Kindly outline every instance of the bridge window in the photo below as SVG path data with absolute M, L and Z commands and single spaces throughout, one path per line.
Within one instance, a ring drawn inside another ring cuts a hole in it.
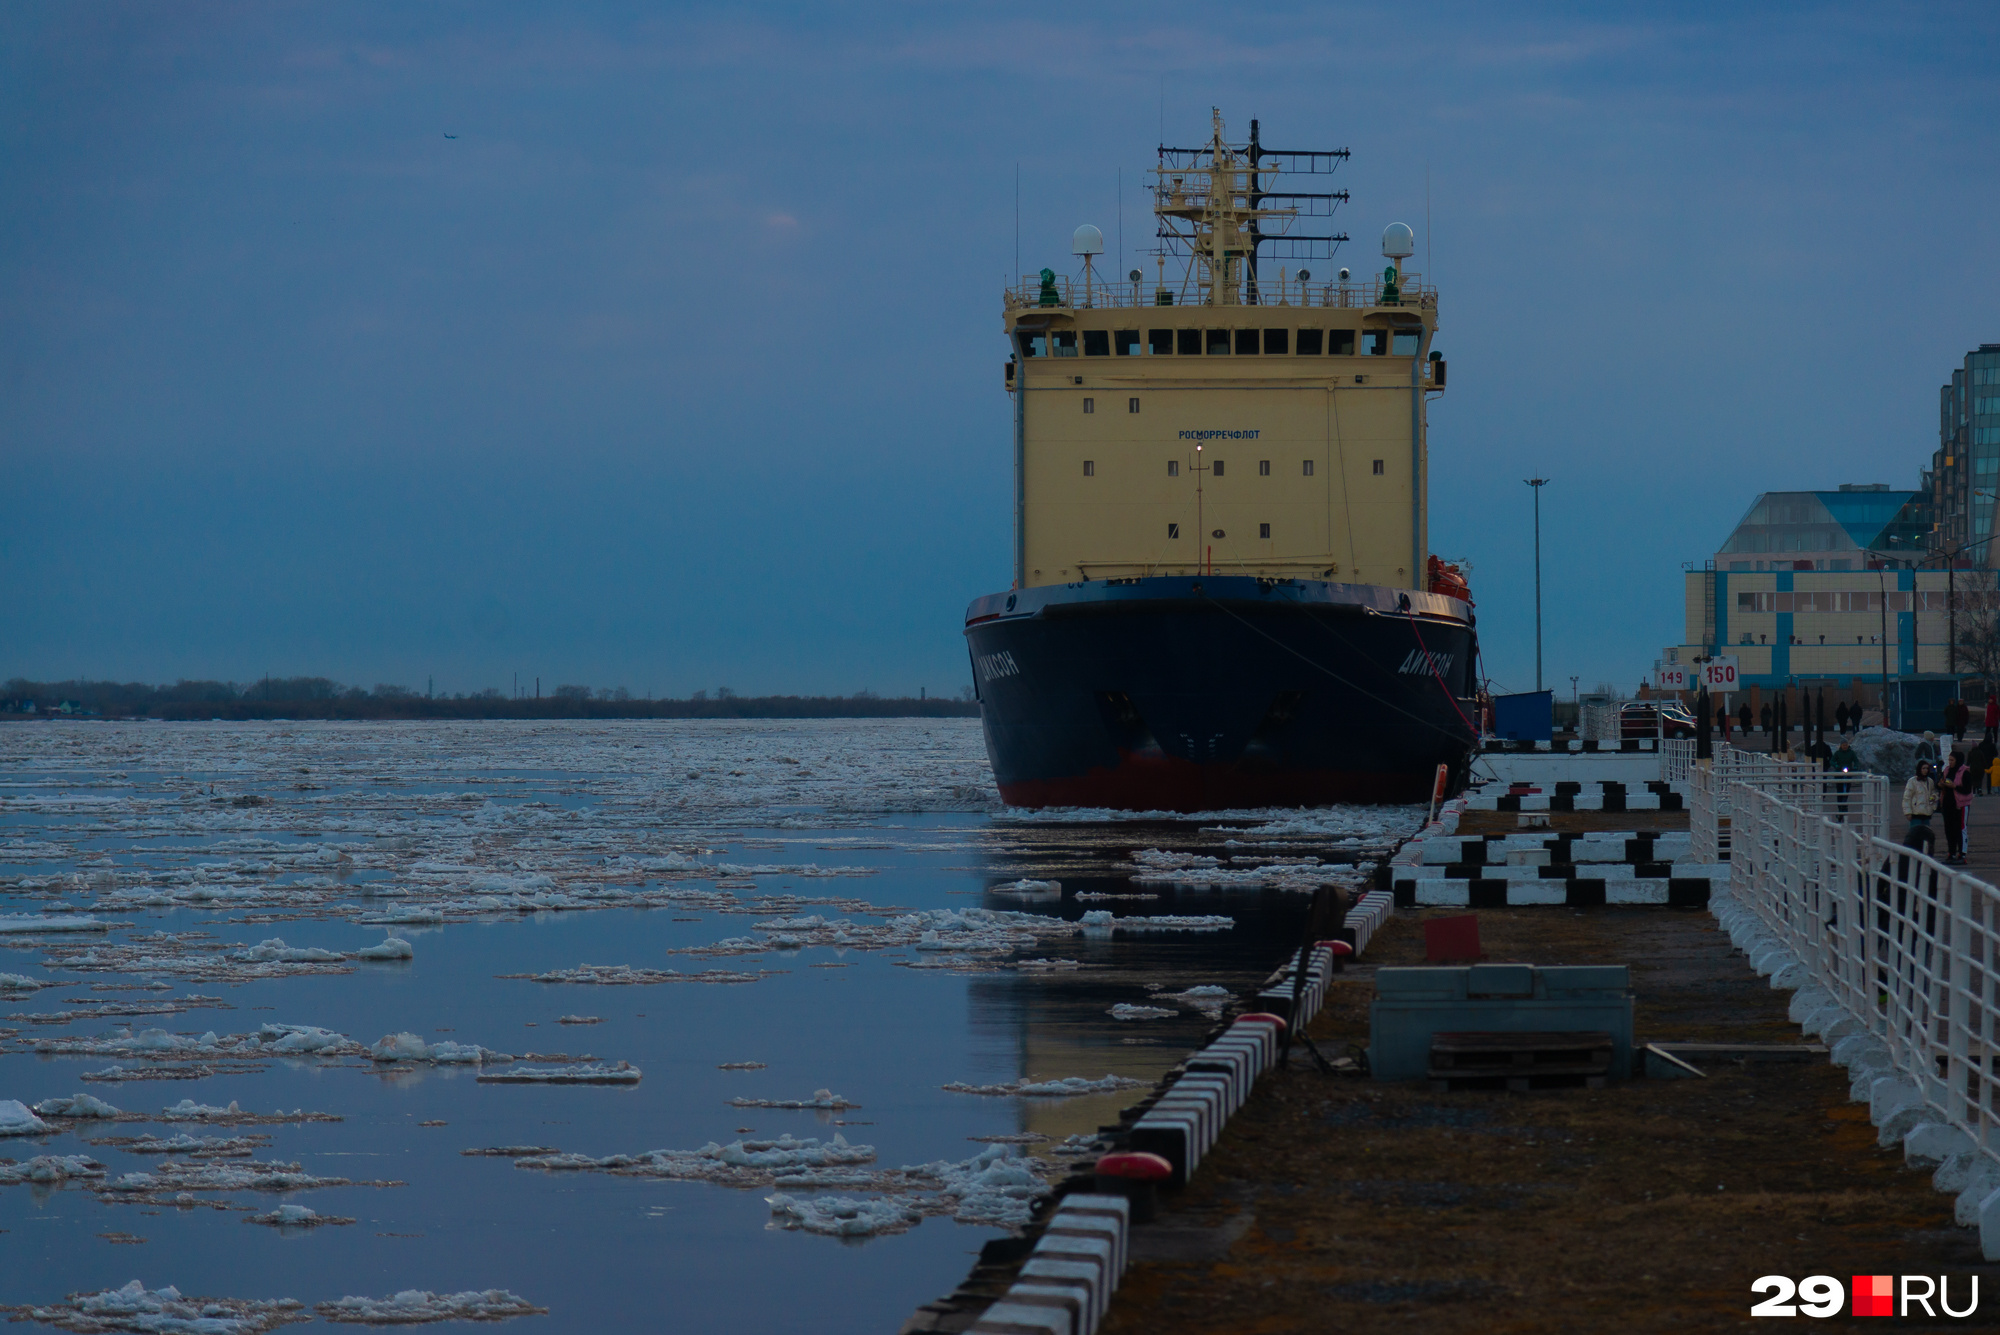
M 1152 329 L 1147 332 L 1148 352 L 1152 355 L 1171 355 L 1174 351 L 1174 331 L 1166 329 Z
M 1200 355 L 1202 351 L 1202 330 L 1184 328 L 1176 331 L 1176 355 Z
M 1348 356 L 1354 355 L 1355 347 L 1355 331 L 1351 329 L 1328 330 L 1328 346 L 1327 350 L 1329 355 Z
M 1297 333 L 1297 354 L 1302 355 L 1318 355 L 1322 352 L 1324 331 L 1319 329 L 1299 329 Z
M 1260 349 L 1259 331 L 1254 329 L 1239 329 L 1234 332 L 1235 352 L 1240 355 L 1254 355 L 1259 353 Z
M 1083 350 L 1085 356 L 1110 356 L 1110 345 L 1109 332 L 1102 330 L 1085 330 L 1083 334 Z
M 1077 333 L 1073 331 L 1057 331 L 1054 335 L 1054 357 L 1075 357 L 1077 353 Z
M 1384 329 L 1364 330 L 1364 346 L 1366 355 L 1387 355 L 1389 347 L 1388 331 Z
M 1206 331 L 1206 355 L 1228 355 L 1230 351 L 1231 331 L 1224 329 L 1210 329 Z
M 1393 337 L 1393 351 L 1396 356 L 1416 356 L 1420 349 L 1421 339 L 1421 330 L 1396 330 Z
M 1267 355 L 1282 355 L 1288 353 L 1289 329 L 1265 329 L 1263 333 L 1263 352 Z
M 1048 355 L 1048 336 L 1044 333 L 1020 333 L 1016 335 L 1021 356 L 1025 358 L 1044 357 Z
M 1114 333 L 1114 344 L 1116 355 L 1123 356 L 1136 355 L 1139 350 L 1140 336 L 1138 330 L 1119 330 Z

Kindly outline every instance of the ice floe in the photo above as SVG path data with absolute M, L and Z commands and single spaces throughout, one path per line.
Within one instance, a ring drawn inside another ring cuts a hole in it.
M 580 1064 L 557 1067 L 514 1066 L 502 1071 L 483 1071 L 477 1078 L 479 1083 L 566 1084 L 638 1084 L 642 1077 L 641 1069 L 621 1060 L 614 1065 L 598 1064 Z
M 40 1135 L 52 1132 L 51 1127 L 19 1100 L 5 1099 L 0 1101 L 0 1136 Z
M 534 1305 L 507 1290 L 493 1289 L 444 1294 L 409 1289 L 383 1299 L 350 1296 L 316 1304 L 314 1310 L 331 1324 L 408 1325 L 452 1321 L 497 1321 L 523 1316 L 547 1314 L 548 1309 Z
M 766 1197 L 778 1226 L 833 1236 L 860 1237 L 903 1232 L 921 1222 L 923 1215 L 906 1205 L 888 1198 L 856 1199 L 840 1196 L 820 1196 L 796 1198 L 782 1192 Z
M 114 924 L 91 917 L 59 916 L 0 915 L 0 934 L 21 934 L 99 932 L 109 931 Z
M 115 1119 L 125 1115 L 108 1103 L 86 1092 L 80 1092 L 67 1098 L 51 1098 L 35 1105 L 35 1111 L 42 1116 L 83 1119 Z
M 827 1089 L 819 1089 L 810 1100 L 777 1100 L 737 1097 L 729 1101 L 732 1106 L 743 1108 L 759 1108 L 789 1110 L 841 1110 L 858 1108 L 863 1105 L 851 1102 Z
M 243 1191 L 301 1191 L 353 1185 L 384 1187 L 404 1185 L 399 1181 L 364 1181 L 307 1173 L 299 1162 L 260 1161 L 252 1160 L 223 1163 L 185 1163 L 167 1159 L 149 1170 L 125 1173 L 92 1188 L 106 1200 L 160 1202 L 180 1193 Z
M 0 994 L 16 992 L 30 992 L 54 984 L 17 974 L 0 972 Z
M 718 969 L 690 973 L 619 965 L 598 965 L 582 964 L 573 969 L 547 971 L 542 973 L 505 974 L 495 976 L 504 979 L 523 979 L 536 982 L 599 985 L 649 985 L 684 982 L 707 983 L 751 983 L 759 981 L 764 974 Z
M 475 1044 L 463 1044 L 453 1041 L 431 1043 L 412 1033 L 407 1031 L 385 1036 L 367 1049 L 367 1054 L 374 1062 L 387 1064 L 403 1062 L 438 1065 L 479 1065 L 514 1061 L 513 1055 L 497 1052 Z
M 56 1183 L 71 1179 L 102 1179 L 107 1171 L 104 1165 L 86 1156 L 39 1156 L 20 1163 L 0 1159 L 0 1185 L 17 1185 L 23 1183 Z
M 373 960 L 402 960 L 413 959 L 414 950 L 406 939 L 390 936 L 378 945 L 362 948 L 355 952 L 355 958 Z
M 1122 1003 L 1117 1003 L 1106 1012 L 1114 1018 L 1121 1021 L 1136 1021 L 1172 1017 L 1180 1013 L 1172 1008 Z
M 1010 1083 L 976 1085 L 956 1081 L 939 1087 L 945 1091 L 990 1096 L 1068 1097 L 1142 1087 L 1143 1081 L 1108 1073 L 1099 1080 L 1075 1077 L 1038 1081 L 1027 1076 Z
M 62 1304 L 21 1309 L 28 1319 L 68 1331 L 92 1333 L 135 1332 L 145 1335 L 260 1335 L 288 1323 L 309 1320 L 302 1303 L 292 1299 L 260 1300 L 185 1298 L 172 1286 L 150 1291 L 136 1278 L 119 1289 L 72 1296 Z
M 266 1213 L 249 1215 L 244 1222 L 275 1227 L 281 1229 L 308 1229 L 321 1226 L 353 1224 L 356 1220 L 351 1217 L 323 1215 L 307 1207 L 293 1203 L 285 1203 Z

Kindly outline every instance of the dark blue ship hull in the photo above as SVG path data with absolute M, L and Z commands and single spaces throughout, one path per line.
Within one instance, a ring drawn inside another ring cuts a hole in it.
M 1003 799 L 1018 806 L 1068 805 L 1191 811 L 1235 807 L 1424 801 L 1441 762 L 1460 774 L 1473 746 L 1475 632 L 1470 607 L 1456 598 L 1370 586 L 1236 576 L 1163 576 L 1039 587 L 980 598 L 968 610 L 965 626 L 989 754 Z

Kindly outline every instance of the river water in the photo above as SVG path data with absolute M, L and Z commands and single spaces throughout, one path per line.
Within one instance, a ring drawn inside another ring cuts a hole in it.
M 207 724 L 40 722 L 0 726 L 0 1127 L 10 1100 L 51 1110 L 30 1133 L 0 1138 L 0 1304 L 47 1305 L 131 1282 L 216 1298 L 301 1301 L 500 1289 L 548 1312 L 532 1328 L 886 1331 L 961 1279 L 974 1257 L 1125 1103 L 1135 1086 L 1058 1098 L 945 1090 L 1073 1078 L 1150 1083 L 1200 1038 L 1221 999 L 1190 988 L 1244 992 L 1291 947 L 1313 884 L 1354 880 L 1421 812 L 1355 807 L 1202 816 L 1008 812 L 996 802 L 975 720 Z M 82 1093 L 123 1116 L 61 1117 L 50 1102 Z M 350 1223 L 259 1222 L 284 1204 Z M 526 1069 L 610 1083 L 493 1080 Z M 733 1100 L 823 1102 L 824 1108 L 743 1107 Z

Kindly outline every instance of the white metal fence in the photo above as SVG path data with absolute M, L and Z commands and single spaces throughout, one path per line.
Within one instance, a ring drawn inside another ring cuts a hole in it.
M 1665 777 L 1689 784 L 1691 857 L 1698 863 L 1730 861 L 1734 828 L 1735 789 L 1738 785 L 1769 794 L 1810 814 L 1873 837 L 1886 838 L 1890 831 L 1890 784 L 1885 777 L 1868 773 L 1826 772 L 1813 760 L 1787 761 L 1767 753 L 1716 743 L 1710 763 L 1695 761 L 1692 741 L 1667 742 L 1663 765 Z
M 1867 823 L 1807 809 L 1778 793 L 1736 780 L 1727 789 L 1732 832 L 1731 895 L 1794 955 L 1808 976 L 1803 984 L 1824 988 L 1860 1030 L 1881 1039 L 1897 1072 L 1917 1087 L 1930 1109 L 1990 1153 L 2000 1148 L 2000 919 L 2000 890 L 1886 839 Z

